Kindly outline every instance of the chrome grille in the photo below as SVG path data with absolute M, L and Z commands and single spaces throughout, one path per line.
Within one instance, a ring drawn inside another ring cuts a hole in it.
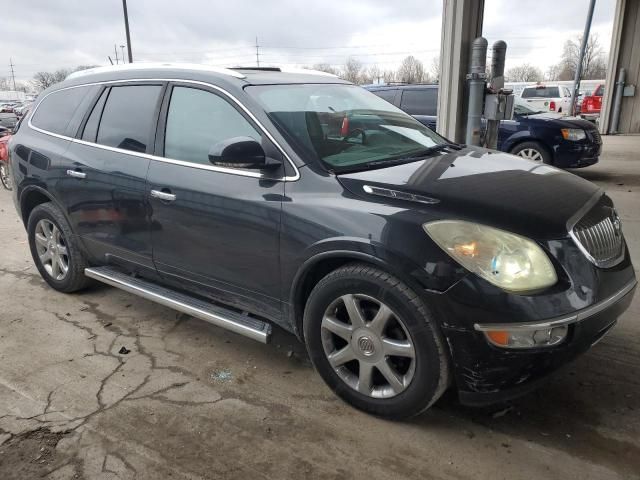
M 588 214 L 575 225 L 572 231 L 572 236 L 585 255 L 595 264 L 600 267 L 610 267 L 618 263 L 622 258 L 624 242 L 620 220 L 614 208 L 607 208 L 607 215 L 603 217 L 595 218 L 593 214 Z M 603 212 L 599 208 L 598 212 Z

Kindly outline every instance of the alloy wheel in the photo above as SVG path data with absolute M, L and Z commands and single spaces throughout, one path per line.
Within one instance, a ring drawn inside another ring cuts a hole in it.
M 375 398 L 391 398 L 401 393 L 410 385 L 415 373 L 416 354 L 413 342 L 407 329 L 400 318 L 384 303 L 370 296 L 359 294 L 346 294 L 333 301 L 326 310 L 321 323 L 321 335 L 324 352 L 328 361 L 336 373 L 348 386 L 364 395 Z
M 538 150 L 531 148 L 525 148 L 517 153 L 517 155 L 523 158 L 534 161 L 539 162 L 543 162 L 543 158 L 542 154 Z
M 69 269 L 69 256 L 65 240 L 59 228 L 51 221 L 47 219 L 41 219 L 37 224 L 35 230 L 35 244 L 39 260 L 47 273 L 54 279 L 58 281 L 62 280 L 67 276 Z

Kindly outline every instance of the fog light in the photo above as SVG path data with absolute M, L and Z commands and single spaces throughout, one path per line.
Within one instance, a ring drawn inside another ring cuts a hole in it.
M 498 347 L 520 349 L 546 347 L 557 345 L 563 341 L 566 337 L 568 332 L 568 325 L 538 329 L 515 328 L 510 330 L 488 330 L 483 332 L 490 343 Z

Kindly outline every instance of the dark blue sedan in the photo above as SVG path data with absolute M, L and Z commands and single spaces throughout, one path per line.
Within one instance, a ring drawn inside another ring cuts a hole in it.
M 537 111 L 526 105 L 516 103 L 513 120 L 501 121 L 498 138 L 498 150 L 508 152 L 532 160 L 546 163 L 562 168 L 575 168 L 588 166 L 597 163 L 602 147 L 602 142 L 599 132 L 593 123 L 580 119 L 564 117 L 558 114 Z M 423 124 L 435 131 L 436 124 L 438 85 L 388 85 L 386 86 L 371 86 L 367 89 L 413 116 Z

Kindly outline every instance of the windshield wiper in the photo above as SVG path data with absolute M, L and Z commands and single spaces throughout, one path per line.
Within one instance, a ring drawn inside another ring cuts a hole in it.
M 449 148 L 455 150 L 459 150 L 464 147 L 460 145 L 449 143 L 442 143 L 425 149 L 412 154 L 408 156 L 401 156 L 384 160 L 369 162 L 363 165 L 367 167 L 385 166 L 404 163 L 408 163 L 429 157 L 436 153 Z

